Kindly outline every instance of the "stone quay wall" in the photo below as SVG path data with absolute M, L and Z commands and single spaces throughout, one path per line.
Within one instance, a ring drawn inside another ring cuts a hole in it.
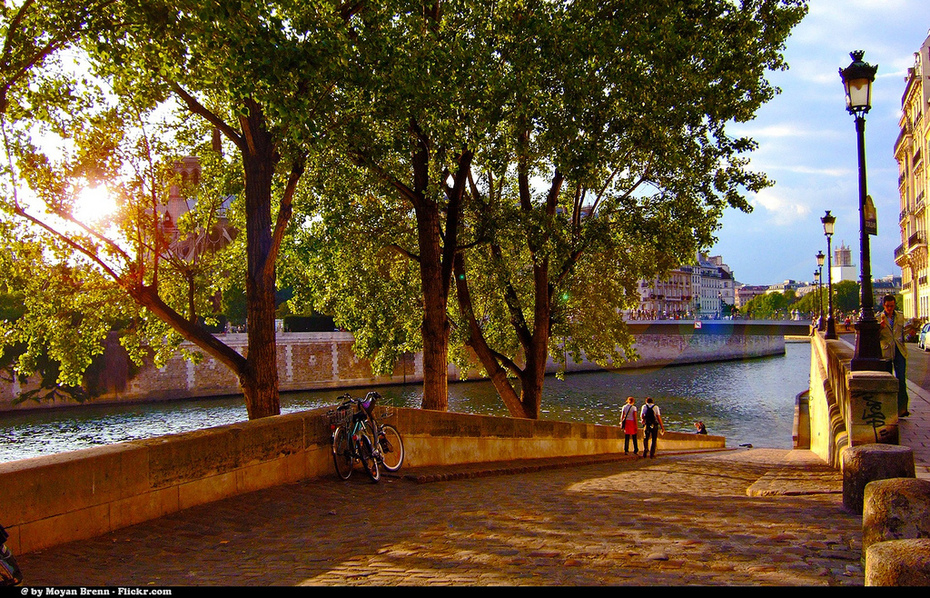
M 846 448 L 874 443 L 898 444 L 897 380 L 891 373 L 883 372 L 851 371 L 850 364 L 855 351 L 842 341 L 825 339 L 823 333 L 817 331 L 811 338 L 811 365 L 809 402 L 808 406 L 810 450 L 836 469 L 842 468 L 842 453 Z
M 3 523 L 10 535 L 8 543 L 14 553 L 25 553 L 76 540 L 90 538 L 200 504 L 277 485 L 320 477 L 315 483 L 343 483 L 335 476 L 331 450 L 331 429 L 323 409 L 254 420 L 186 433 L 104 446 L 0 464 L 0 502 L 3 506 Z M 619 453 L 624 438 L 621 427 L 485 416 L 397 408 L 386 420 L 400 429 L 407 452 L 403 468 L 535 458 L 544 458 Z M 669 432 L 658 439 L 657 450 L 717 449 L 726 447 L 724 437 Z
M 724 321 L 704 322 L 699 329 L 691 322 L 630 323 L 639 360 L 618 365 L 617 369 L 653 368 L 684 364 L 743 359 L 785 354 L 784 331 L 775 327 Z M 374 376 L 369 361 L 357 358 L 352 350 L 354 339 L 350 332 L 324 333 L 279 333 L 277 357 L 281 392 L 375 386 L 422 381 L 422 354 L 409 354 L 398 363 L 391 376 Z M 178 355 L 161 368 L 150 365 L 135 369 L 115 338 L 109 339 L 101 374 L 92 386 L 103 391 L 91 400 L 96 404 L 167 400 L 240 394 L 237 378 L 227 368 L 208 356 L 196 364 Z M 0 411 L 74 405 L 67 400 L 13 403 L 22 388 L 16 383 L 0 382 Z M 246 334 L 219 335 L 222 340 L 242 354 L 246 353 Z M 579 363 L 570 362 L 566 368 L 568 372 L 604 369 L 596 364 L 585 361 Z M 452 381 L 462 379 L 461 372 L 450 364 L 449 376 Z M 466 373 L 466 379 L 482 379 L 477 368 Z M 549 373 L 556 373 L 561 366 L 550 360 Z

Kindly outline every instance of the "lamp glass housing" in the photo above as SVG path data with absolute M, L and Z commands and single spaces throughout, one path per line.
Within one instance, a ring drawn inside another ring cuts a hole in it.
M 871 86 L 872 80 L 865 77 L 845 80 L 847 110 L 854 112 L 868 112 L 871 106 Z
M 849 53 L 854 62 L 844 69 L 840 69 L 839 73 L 845 89 L 847 111 L 859 117 L 869 112 L 871 105 L 871 88 L 878 68 L 863 61 L 864 51 L 859 50 Z
M 821 218 L 824 230 L 824 234 L 831 237 L 834 233 L 834 227 L 836 218 L 830 214 L 830 211 L 826 211 L 825 216 Z

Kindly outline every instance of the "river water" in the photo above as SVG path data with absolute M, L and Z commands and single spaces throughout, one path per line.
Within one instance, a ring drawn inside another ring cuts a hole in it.
M 552 376 L 546 379 L 541 419 L 617 425 L 619 409 L 628 395 L 636 397 L 638 407 L 648 395 L 655 399 L 668 431 L 694 432 L 694 421 L 703 420 L 709 433 L 727 437 L 727 446 L 750 444 L 757 447 L 791 448 L 795 395 L 809 387 L 810 344 L 788 342 L 785 355 L 748 360 L 636 370 L 571 374 L 560 380 Z M 188 431 L 247 420 L 247 414 L 241 397 L 116 406 L 106 405 L 0 414 L 0 463 L 108 444 Z M 450 384 L 449 411 L 495 415 L 508 415 L 489 381 Z M 282 413 L 334 406 L 341 391 L 330 390 L 282 394 Z M 419 406 L 421 386 L 411 385 L 376 388 L 390 405 L 405 407 Z M 353 396 L 361 396 L 370 388 L 352 389 Z

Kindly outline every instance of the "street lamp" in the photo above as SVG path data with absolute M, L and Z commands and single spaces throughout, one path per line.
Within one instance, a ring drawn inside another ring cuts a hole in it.
M 834 232 L 835 219 L 828 210 L 821 219 L 823 225 L 824 233 L 827 239 L 828 250 L 827 255 L 828 279 L 828 291 L 829 305 L 826 326 L 826 330 L 825 339 L 837 339 L 833 317 L 832 269 L 831 246 L 831 238 Z
M 878 68 L 862 61 L 865 52 L 860 50 L 849 53 L 853 61 L 847 68 L 838 70 L 845 89 L 847 110 L 854 117 L 857 134 L 859 185 L 860 269 L 860 312 L 857 327 L 858 331 L 854 356 L 850 365 L 851 370 L 890 370 L 888 362 L 881 359 L 880 332 L 879 324 L 874 315 L 874 301 L 873 297 L 870 261 L 869 234 L 875 232 L 868 229 L 866 211 L 867 197 L 865 147 L 865 116 L 871 108 L 871 88 Z
M 818 331 L 824 331 L 826 324 L 823 317 L 823 300 L 822 293 L 823 289 L 822 280 L 822 271 L 825 255 L 819 250 L 815 257 L 817 261 L 818 271 L 815 276 L 818 284 L 818 293 L 819 313 L 820 315 L 818 323 Z

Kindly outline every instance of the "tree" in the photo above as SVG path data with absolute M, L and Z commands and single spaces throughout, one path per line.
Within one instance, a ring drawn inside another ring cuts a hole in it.
M 834 310 L 840 312 L 855 312 L 859 310 L 861 297 L 860 290 L 860 286 L 857 281 L 845 280 L 837 283 L 833 285 L 834 303 Z
M 420 289 L 417 301 L 419 343 L 399 331 L 410 331 L 408 323 L 391 328 L 399 333 L 391 342 L 406 346 L 422 343 L 424 379 L 423 408 L 445 410 L 448 402 L 448 356 L 451 327 L 448 314 L 454 255 L 460 248 L 461 219 L 469 169 L 475 149 L 497 121 L 488 115 L 498 110 L 489 96 L 493 75 L 483 30 L 498 7 L 493 3 L 470 2 L 434 2 L 401 1 L 366 7 L 359 19 L 353 41 L 356 51 L 351 63 L 352 80 L 336 91 L 344 108 L 332 129 L 341 135 L 341 146 L 332 170 L 346 179 L 341 184 L 348 202 L 322 206 L 324 223 L 329 221 L 326 212 L 351 212 L 371 197 L 394 196 L 385 200 L 394 209 L 399 199 L 408 218 L 396 231 L 398 238 L 370 251 L 352 252 L 351 257 L 371 261 L 385 246 L 414 262 Z M 344 293 L 337 319 L 357 334 L 356 350 L 382 348 L 382 332 L 366 331 L 353 324 L 374 324 L 384 319 L 376 311 L 358 312 L 356 299 Z M 391 312 L 397 307 L 397 295 L 387 295 L 372 304 Z M 393 348 L 375 361 L 386 366 L 385 356 L 401 353 Z M 321 232 L 319 238 L 334 238 L 338 231 Z M 341 223 L 346 219 L 337 214 L 330 220 Z M 351 165 L 341 163 L 342 156 L 349 156 Z M 358 245 L 354 237 L 343 244 Z M 339 266 L 324 270 L 336 272 Z
M 445 408 L 446 346 L 451 333 L 474 350 L 514 416 L 537 417 L 547 356 L 586 355 L 603 363 L 622 359 L 630 345 L 617 311 L 632 294 L 637 278 L 666 270 L 699 247 L 709 246 L 723 207 L 749 209 L 741 190 L 756 191 L 769 183 L 764 176 L 747 171 L 744 154 L 755 146 L 751 140 L 727 137 L 726 123 L 750 119 L 758 107 L 775 93 L 762 76 L 765 68 L 783 68 L 780 52 L 789 30 L 804 14 L 803 2 L 717 3 L 696 8 L 685 2 L 643 7 L 626 3 L 524 3 L 483 8 L 462 3 L 433 3 L 431 12 L 401 20 L 404 28 L 378 27 L 406 50 L 383 61 L 399 65 L 387 81 L 366 82 L 357 94 L 371 110 L 353 134 L 356 162 L 410 203 L 406 210 L 392 202 L 373 208 L 378 189 L 351 195 L 347 203 L 332 208 L 341 215 L 321 222 L 332 226 L 308 246 L 325 238 L 341 259 L 379 256 L 386 247 L 413 260 L 419 269 L 424 358 L 432 363 L 424 389 L 424 407 Z M 335 228 L 352 212 L 385 214 L 368 236 Z M 448 280 L 454 269 L 459 310 L 454 327 L 450 324 Z M 404 320 L 393 295 L 390 307 L 369 308 Z M 355 334 L 375 336 L 360 330 L 379 320 L 370 317 L 356 320 Z M 357 281 L 362 259 L 345 268 Z M 345 322 L 345 303 L 329 304 Z M 367 348 L 384 351 L 390 336 Z M 519 392 L 507 376 L 519 380 Z
M 774 319 L 783 316 L 791 307 L 793 299 L 793 295 L 789 297 L 785 293 L 779 292 L 772 292 L 762 295 L 756 296 L 744 306 L 742 311 L 754 319 Z
M 0 8 L 0 36 L 3 40 L 0 56 L 0 116 L 6 112 L 9 94 L 28 84 L 35 69 L 40 67 L 58 51 L 76 40 L 86 31 L 107 26 L 109 19 L 108 9 L 116 0 L 90 0 L 82 2 L 34 0 L 24 0 L 17 4 L 4 2 Z
M 205 127 L 214 130 L 212 148 L 221 149 L 223 137 L 240 160 L 248 330 L 248 355 L 242 356 L 198 325 L 188 291 L 182 305 L 172 298 L 173 289 L 159 274 L 165 271 L 155 223 L 149 218 L 149 233 L 124 237 L 136 250 L 125 252 L 118 243 L 85 226 L 78 234 L 50 224 L 15 201 L 14 211 L 84 256 L 89 264 L 115 281 L 121 293 L 159 318 L 180 335 L 237 373 L 251 419 L 279 413 L 274 321 L 277 258 L 292 212 L 298 185 L 317 142 L 324 138 L 315 116 L 330 108 L 331 89 L 338 79 L 348 33 L 347 22 L 359 7 L 326 2 L 298 7 L 286 2 L 246 5 L 236 2 L 192 2 L 122 2 L 113 5 L 114 26 L 81 38 L 96 76 L 108 82 L 110 95 L 121 102 L 119 113 L 157 114 L 175 100 L 200 126 L 200 141 Z M 45 172 L 61 179 L 55 192 L 46 194 L 50 211 L 78 226 L 70 209 L 72 202 L 60 196 L 63 188 L 76 183 L 85 173 L 65 163 Z M 42 165 L 50 162 L 25 139 L 19 146 L 23 176 L 33 171 L 32 184 L 41 183 Z M 135 187 L 156 193 L 161 184 L 148 171 L 134 180 Z M 55 87 L 67 101 L 74 79 Z M 72 124 L 59 113 L 48 115 L 50 123 Z M 165 166 L 153 159 L 149 166 Z

